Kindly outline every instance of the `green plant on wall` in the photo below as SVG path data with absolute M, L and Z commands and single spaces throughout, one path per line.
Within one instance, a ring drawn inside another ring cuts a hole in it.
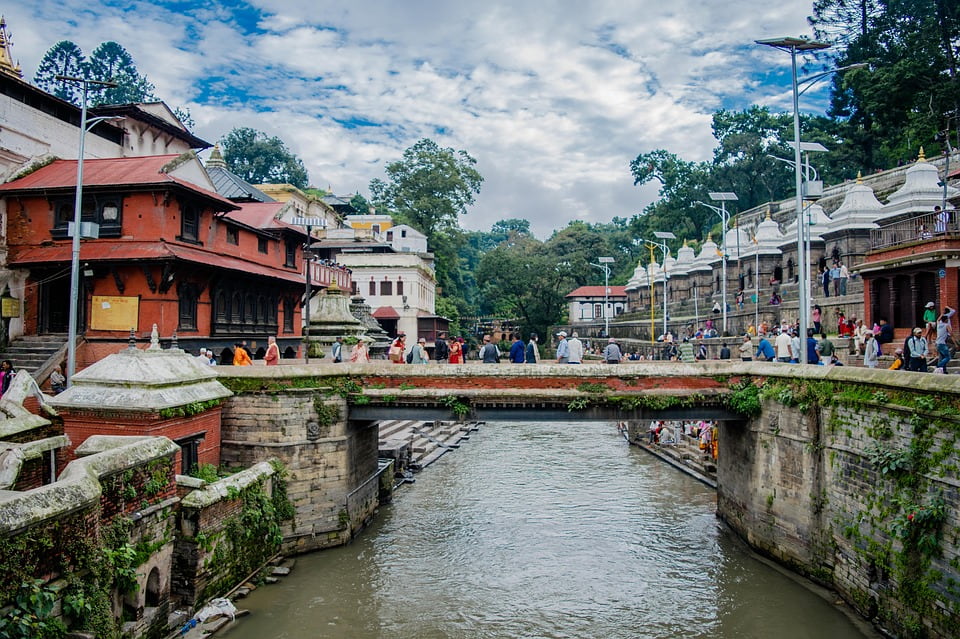
M 56 598 L 54 592 L 45 586 L 43 580 L 33 579 L 20 583 L 18 590 L 10 608 L 0 619 L 0 639 L 50 639 L 62 637 L 66 631 L 62 621 L 51 617 Z
M 467 416 L 471 410 L 470 406 L 466 401 L 454 395 L 449 395 L 440 399 L 440 403 L 449 408 L 454 415 L 461 419 Z

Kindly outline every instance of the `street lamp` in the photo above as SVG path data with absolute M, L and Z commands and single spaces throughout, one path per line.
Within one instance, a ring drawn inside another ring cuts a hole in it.
M 85 136 L 87 131 L 101 121 L 118 118 L 113 116 L 96 117 L 87 120 L 87 95 L 91 86 L 98 88 L 109 88 L 116 87 L 117 83 L 57 74 L 56 79 L 62 81 L 80 83 L 82 87 L 81 96 L 81 113 L 77 170 L 77 180 L 74 205 L 74 218 L 72 234 L 71 284 L 69 305 L 68 334 L 67 387 L 73 386 L 73 377 L 76 370 L 76 347 L 79 293 L 79 265 L 82 211 L 82 191 Z
M 722 307 L 722 329 L 724 337 L 727 333 L 728 328 L 727 319 L 727 275 L 726 271 L 727 255 L 727 251 L 726 240 L 729 215 L 725 208 L 725 201 L 738 201 L 737 195 L 732 192 L 708 192 L 711 201 L 721 201 L 721 207 L 717 207 L 698 201 L 695 203 L 710 209 L 720 216 L 722 225 L 722 283 L 721 287 Z
M 829 48 L 831 44 L 803 38 L 786 37 L 773 39 L 755 40 L 758 44 L 789 52 L 791 56 L 792 72 L 792 79 L 795 177 L 797 225 L 798 236 L 797 241 L 799 288 L 799 321 L 801 353 L 799 358 L 801 363 L 807 363 L 807 336 L 809 297 L 809 292 L 806 288 L 808 266 L 804 260 L 803 205 L 799 108 L 799 85 L 797 71 L 797 52 L 817 51 Z
M 591 263 L 591 266 L 599 268 L 603 271 L 605 276 L 604 295 L 604 301 L 603 312 L 605 324 L 605 328 L 604 337 L 609 337 L 609 315 L 608 308 L 609 284 L 609 278 L 611 270 L 610 264 L 614 263 L 614 258 L 610 257 L 598 257 L 598 264 Z
M 662 265 L 661 270 L 663 274 L 663 290 L 662 294 L 663 302 L 663 335 L 666 336 L 668 319 L 667 306 L 668 299 L 667 292 L 667 287 L 668 277 L 666 260 L 669 255 L 669 248 L 665 240 L 677 238 L 672 232 L 655 231 L 654 236 L 662 241 L 658 242 L 647 240 L 643 240 L 649 245 L 660 249 L 662 253 Z M 651 296 L 651 307 L 654 302 Z M 655 331 L 651 330 L 651 334 Z

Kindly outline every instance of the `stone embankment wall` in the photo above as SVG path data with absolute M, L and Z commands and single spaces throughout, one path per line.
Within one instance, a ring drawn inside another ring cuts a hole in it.
M 3 577 L 0 604 L 9 615 L 35 614 L 37 610 L 24 610 L 16 601 L 23 588 L 36 589 L 34 601 L 47 597 L 54 599 L 54 616 L 66 616 L 72 627 L 90 629 L 109 637 L 118 630 L 118 619 L 126 620 L 121 630 L 139 636 L 153 636 L 165 629 L 169 603 L 169 588 L 176 503 L 173 466 L 178 447 L 165 438 L 117 437 L 93 436 L 76 450 L 81 457 L 68 465 L 56 482 L 26 491 L 4 495 L 0 525 L 0 573 Z
M 246 467 L 272 457 L 279 459 L 288 470 L 287 493 L 297 515 L 283 527 L 285 552 L 303 552 L 343 544 L 371 518 L 378 504 L 377 460 L 378 431 L 374 423 L 348 422 L 342 384 L 351 383 L 344 377 L 315 378 L 316 370 L 298 366 L 280 366 L 246 371 L 230 371 L 238 377 L 221 376 L 220 380 L 235 393 L 223 405 L 221 459 L 226 466 Z
M 291 514 L 285 494 L 272 479 L 283 467 L 277 462 L 262 462 L 228 477 L 209 484 L 190 477 L 178 477 L 179 484 L 196 488 L 183 498 L 180 505 L 180 528 L 176 543 L 173 592 L 183 604 L 198 607 L 213 597 L 221 594 L 240 583 L 278 552 L 283 538 L 278 521 Z
M 722 431 L 718 475 L 718 514 L 757 549 L 835 589 L 862 614 L 901 637 L 953 637 L 960 617 L 960 443 L 960 386 L 953 377 L 892 372 L 754 364 L 761 388 L 762 414 L 744 423 L 726 425 Z

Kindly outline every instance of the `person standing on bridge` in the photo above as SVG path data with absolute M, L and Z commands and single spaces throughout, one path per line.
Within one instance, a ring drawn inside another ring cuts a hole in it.
M 742 361 L 753 361 L 752 353 L 753 351 L 751 338 L 749 332 L 743 336 L 743 340 L 738 349 L 740 357 Z
M 529 341 L 526 346 L 525 357 L 525 362 L 529 364 L 537 364 L 540 358 L 538 344 L 538 336 L 536 332 L 531 332 Z
M 603 353 L 603 359 L 605 363 L 612 364 L 619 364 L 622 359 L 622 353 L 614 338 L 610 337 Z
M 509 361 L 512 363 L 518 363 L 520 364 L 525 363 L 526 356 L 524 344 L 520 337 L 520 333 L 513 333 L 511 337 L 512 338 L 512 342 L 509 354 Z
M 429 363 L 429 357 L 425 347 L 426 341 L 424 337 L 420 337 L 417 343 L 412 347 L 409 362 L 411 364 L 425 364 Z
M 584 351 L 583 343 L 579 339 L 577 333 L 573 332 L 571 337 L 568 341 L 568 359 L 567 363 L 572 364 L 581 364 L 583 359 Z
M 498 347 L 492 343 L 490 335 L 483 335 L 483 345 L 480 350 L 479 357 L 484 364 L 496 363 L 500 363 L 500 355 Z
M 434 349 L 434 357 L 437 363 L 448 363 L 450 356 L 450 349 L 447 342 L 447 332 L 441 332 L 436 337 Z
M 560 331 L 556 335 L 560 338 L 556 350 L 557 364 L 567 364 L 569 357 L 569 344 L 567 340 L 567 333 L 564 331 Z
M 791 339 L 788 331 L 781 329 L 781 330 L 776 339 L 776 351 L 777 361 L 784 363 L 789 363 L 792 357 L 791 352 Z
M 274 366 L 279 364 L 280 360 L 280 353 L 279 346 L 277 345 L 275 336 L 268 336 L 268 346 L 264 358 L 265 364 L 268 366 Z M 335 362 L 340 360 L 334 359 Z M 338 338 L 339 340 L 343 338 Z

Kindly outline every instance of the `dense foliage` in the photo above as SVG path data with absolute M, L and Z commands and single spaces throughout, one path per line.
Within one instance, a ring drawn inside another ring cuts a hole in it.
M 275 136 L 271 137 L 260 131 L 246 127 L 239 127 L 233 129 L 220 140 L 220 144 L 225 162 L 231 171 L 251 184 L 278 183 L 290 184 L 302 189 L 308 187 L 308 176 L 302 161 L 289 151 L 283 141 Z
M 121 45 L 113 41 L 101 43 L 87 59 L 78 45 L 73 42 L 65 40 L 57 43 L 46 52 L 39 65 L 33 81 L 36 85 L 58 97 L 79 106 L 81 101 L 82 89 L 78 83 L 58 80 L 56 75 L 63 75 L 117 83 L 116 87 L 107 88 L 91 86 L 88 91 L 88 104 L 92 106 L 108 104 L 125 104 L 156 101 L 153 84 L 140 74 L 130 53 Z

